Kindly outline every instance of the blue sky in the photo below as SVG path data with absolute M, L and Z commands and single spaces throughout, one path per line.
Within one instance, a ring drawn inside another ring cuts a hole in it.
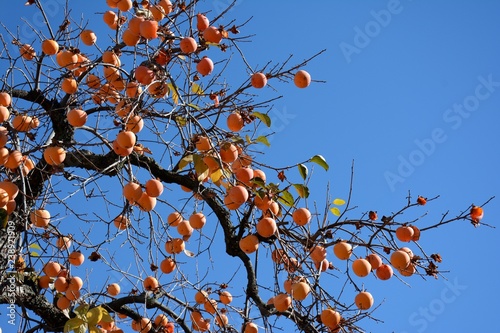
M 440 198 L 412 212 L 411 218 L 428 213 L 422 220 L 422 226 L 438 221 L 443 213 L 456 214 L 473 203 L 479 205 L 498 193 L 500 161 L 498 154 L 500 135 L 498 130 L 500 101 L 500 48 L 498 44 L 500 3 L 496 1 L 320 1 L 289 1 L 259 2 L 239 0 L 231 12 L 239 21 L 253 15 L 253 20 L 239 30 L 246 34 L 254 34 L 253 43 L 241 45 L 252 66 L 262 66 L 270 59 L 276 62 L 283 61 L 291 54 L 297 62 L 323 49 L 328 50 L 304 68 L 316 79 L 327 83 L 313 83 L 309 88 L 298 90 L 290 84 L 273 83 L 284 97 L 276 102 L 270 112 L 276 133 L 267 152 L 266 163 L 283 166 L 306 159 L 315 154 L 322 154 L 330 164 L 330 172 L 315 167 L 311 188 L 314 193 L 309 200 L 309 206 L 317 201 L 319 208 L 324 204 L 326 187 L 329 182 L 332 197 L 347 197 L 352 160 L 355 164 L 353 205 L 360 207 L 352 214 L 374 210 L 387 215 L 404 206 L 408 194 Z M 465 221 L 424 233 L 420 244 L 430 252 L 439 252 L 444 259 L 440 267 L 449 271 L 444 278 L 423 280 L 417 277 L 405 280 L 411 287 L 394 280 L 387 282 L 370 277 L 364 283 L 382 305 L 373 315 L 385 323 L 363 322 L 368 332 L 443 332 L 494 331 L 497 302 L 485 296 L 498 295 L 499 282 L 494 265 L 499 261 L 493 257 L 500 251 L 498 230 L 482 226 L 476 229 Z M 20 15 L 35 23 L 34 8 L 22 6 L 18 0 L 9 12 L 0 12 L 0 21 L 8 26 L 18 23 Z M 484 223 L 495 225 L 500 211 L 496 198 L 485 209 Z M 89 2 L 72 1 L 74 14 L 82 10 L 88 15 L 103 10 L 86 8 Z M 216 13 L 228 0 L 204 2 L 203 7 Z M 62 13 L 59 0 L 49 0 L 57 16 Z M 276 93 L 270 88 L 261 92 L 265 97 Z

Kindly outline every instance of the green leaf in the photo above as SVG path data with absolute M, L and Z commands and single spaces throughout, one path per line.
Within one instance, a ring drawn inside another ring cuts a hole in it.
M 292 195 L 286 190 L 283 190 L 278 197 L 278 201 L 282 203 L 287 206 L 292 207 L 294 203 L 294 199 Z
M 250 183 L 254 184 L 261 187 L 265 187 L 266 185 L 265 186 L 265 182 L 262 178 L 258 177 L 257 177 L 250 179 Z
M 189 155 L 185 156 L 179 161 L 178 166 L 179 171 L 181 171 L 183 169 L 192 162 L 193 162 L 193 155 Z
M 294 188 L 297 190 L 298 194 L 301 198 L 308 198 L 309 194 L 309 190 L 308 187 L 301 184 L 293 184 Z
M 346 203 L 345 200 L 337 198 L 334 201 L 333 199 L 333 204 L 339 206 L 344 205 Z
M 258 136 L 260 137 L 257 137 L 255 141 L 261 143 L 262 143 L 268 147 L 270 146 L 270 144 L 267 138 L 268 137 L 262 136 Z
M 79 332 L 81 327 L 83 327 L 84 331 L 86 331 L 87 326 L 85 322 L 80 318 L 77 317 L 75 318 L 70 319 L 65 323 L 64 328 L 64 333 L 69 333 L 70 331 Z
M 207 165 L 203 160 L 202 156 L 197 154 L 193 154 L 193 159 L 195 170 L 195 171 L 198 177 L 198 181 L 201 182 L 208 177 L 210 173 Z
M 329 167 L 328 163 L 326 161 L 323 156 L 319 155 L 314 155 L 309 161 L 317 164 L 324 168 L 327 172 L 328 171 Z
M 304 180 L 307 178 L 308 172 L 308 168 L 303 164 L 298 164 L 299 173 Z
M 201 109 L 198 105 L 191 103 L 187 104 L 187 106 L 189 106 L 194 109 L 198 111 L 202 110 Z
M 258 112 L 254 112 L 251 114 L 260 120 L 268 127 L 272 126 L 271 125 L 271 118 L 266 114 L 265 114 Z
M 246 140 L 247 144 L 251 144 L 252 143 L 251 139 L 249 135 L 246 135 L 245 138 L 245 142 Z
M 341 213 L 338 207 L 334 207 L 330 208 L 330 210 L 332 213 L 333 214 L 338 217 L 339 215 L 340 217 Z
M 191 91 L 196 94 L 201 95 L 205 94 L 204 93 L 203 88 L 202 90 L 201 86 L 196 83 L 192 83 L 191 87 Z
M 38 257 L 41 255 L 38 253 L 33 251 L 29 253 L 31 254 L 30 255 L 33 257 Z

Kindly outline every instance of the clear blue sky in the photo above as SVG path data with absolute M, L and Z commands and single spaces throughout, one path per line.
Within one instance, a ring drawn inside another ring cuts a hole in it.
M 442 197 L 417 211 L 411 217 L 429 212 L 422 220 L 422 225 L 435 223 L 444 212 L 458 213 L 472 203 L 480 205 L 492 196 L 498 195 L 500 162 L 498 151 L 500 144 L 499 117 L 500 103 L 500 50 L 498 39 L 500 32 L 500 2 L 491 0 L 475 1 L 308 1 L 275 1 L 271 2 L 239 0 L 231 13 L 240 21 L 249 16 L 255 17 L 241 30 L 246 34 L 256 34 L 252 44 L 241 45 L 252 66 L 264 65 L 268 60 L 283 61 L 292 53 L 298 62 L 323 49 L 328 50 L 306 67 L 314 79 L 327 81 L 313 84 L 307 89 L 298 90 L 291 85 L 275 84 L 284 98 L 277 101 L 269 114 L 274 120 L 276 135 L 271 141 L 267 162 L 276 165 L 288 165 L 319 153 L 326 158 L 331 168 L 328 173 L 315 167 L 310 205 L 316 200 L 322 208 L 326 184 L 330 183 L 332 197 L 345 197 L 348 191 L 351 163 L 355 163 L 353 204 L 359 207 L 357 213 L 374 210 L 387 215 L 403 206 L 409 190 L 413 196 Z M 422 281 L 418 276 L 407 280 L 411 288 L 395 280 L 385 283 L 370 276 L 364 284 L 382 305 L 373 315 L 385 323 L 364 322 L 368 332 L 394 332 L 398 333 L 496 331 L 496 302 L 487 296 L 498 295 L 499 286 L 495 257 L 500 251 L 499 230 L 482 227 L 474 229 L 467 221 L 447 226 L 424 234 L 420 243 L 430 252 L 439 252 L 444 260 L 440 267 L 450 271 L 444 279 Z M 21 16 L 32 22 L 35 8 L 21 6 L 23 1 L 16 1 L 9 11 L 0 12 L 0 21 L 9 26 L 18 23 Z M 486 207 L 484 222 L 495 225 L 500 214 L 497 198 Z M 73 1 L 75 17 L 82 9 L 87 16 L 102 9 L 88 7 L 89 2 Z M 202 5 L 215 13 L 227 0 L 215 0 Z M 58 16 L 63 10 L 57 5 L 54 10 Z M 60 4 L 61 0 L 48 0 L 47 3 Z M 264 94 L 274 93 L 269 88 Z

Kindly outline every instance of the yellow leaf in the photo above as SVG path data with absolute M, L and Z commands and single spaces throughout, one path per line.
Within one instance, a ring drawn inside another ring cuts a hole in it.
M 200 95 L 203 95 L 204 93 L 204 92 L 200 85 L 196 84 L 197 83 L 192 83 L 191 89 L 193 93 Z
M 340 210 L 336 207 L 333 207 L 329 210 L 336 216 L 340 216 L 341 214 Z
M 222 170 L 219 168 L 210 175 L 212 182 L 216 183 L 217 182 L 220 180 L 223 175 Z
M 168 83 L 167 85 L 169 89 L 172 93 L 172 99 L 174 103 L 174 104 L 178 104 L 179 98 L 177 92 L 177 91 L 172 83 Z
M 345 204 L 346 203 L 345 200 L 337 198 L 333 201 L 334 206 L 335 205 L 340 206 Z

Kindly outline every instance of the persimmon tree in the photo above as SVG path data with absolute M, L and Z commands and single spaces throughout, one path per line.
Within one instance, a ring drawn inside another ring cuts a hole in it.
M 232 20 L 229 9 L 217 15 L 197 1 L 152 1 L 108 0 L 99 2 L 100 14 L 85 18 L 67 8 L 63 22 L 52 22 L 45 14 L 42 1 L 28 1 L 47 19 L 45 28 L 36 32 L 38 40 L 22 40 L 14 27 L 4 27 L 0 103 L 0 173 L 1 251 L 0 304 L 14 304 L 20 332 L 114 332 L 235 331 L 247 333 L 284 327 L 306 332 L 363 332 L 363 324 L 376 317 L 377 297 L 369 292 L 370 284 L 383 279 L 395 284 L 412 276 L 439 277 L 441 258 L 435 249 L 424 249 L 418 242 L 425 232 L 464 219 L 477 226 L 483 216 L 483 207 L 472 205 L 432 223 L 417 209 L 438 198 L 408 197 L 403 206 L 379 217 L 375 209 L 357 210 L 351 203 L 352 187 L 344 200 L 329 197 L 324 209 L 316 208 L 309 189 L 312 167 L 329 170 L 328 162 L 319 153 L 289 166 L 274 166 L 265 161 L 269 137 L 261 134 L 261 128 L 272 126 L 268 113 L 274 99 L 259 96 L 274 83 L 289 83 L 293 89 L 307 88 L 313 96 L 315 82 L 306 70 L 308 62 L 317 61 L 321 51 L 304 60 L 289 59 L 256 67 L 244 54 L 251 32 L 246 31 L 245 23 Z M 108 31 L 91 31 L 95 21 L 105 21 Z M 6 40 L 12 40 L 18 50 L 14 53 Z

